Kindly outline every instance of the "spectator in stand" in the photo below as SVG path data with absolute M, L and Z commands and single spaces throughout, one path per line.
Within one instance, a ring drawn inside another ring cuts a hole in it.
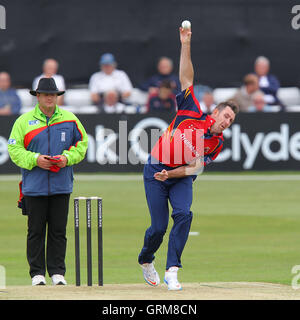
M 259 80 L 257 75 L 253 74 L 248 74 L 244 77 L 243 81 L 243 85 L 242 86 L 231 99 L 235 101 L 240 107 L 240 111 L 245 112 L 247 112 L 249 107 L 254 105 L 253 104 L 253 98 L 254 94 L 258 93 L 258 92 L 262 94 L 263 93 L 259 88 Z
M 42 67 L 43 73 L 35 78 L 33 81 L 32 88 L 35 91 L 37 87 L 40 79 L 43 78 L 52 78 L 54 79 L 58 89 L 61 91 L 65 91 L 66 89 L 64 77 L 61 75 L 57 74 L 59 66 L 58 62 L 54 59 L 50 58 L 45 60 Z M 63 105 L 64 103 L 64 99 L 63 95 L 59 96 L 58 95 L 57 104 L 59 105 Z
M 154 75 L 150 78 L 144 83 L 140 86 L 140 89 L 144 91 L 148 91 L 150 95 L 153 93 L 157 92 L 159 87 L 162 82 L 166 80 L 170 81 L 172 90 L 174 94 L 176 94 L 180 92 L 181 88 L 178 76 L 176 74 L 172 73 L 173 71 L 173 62 L 170 58 L 166 57 L 161 57 L 158 62 L 157 67 L 157 69 L 158 73 Z
M 119 102 L 119 98 L 118 93 L 114 90 L 109 90 L 111 91 L 106 91 L 104 94 L 104 100 L 103 111 L 106 113 L 121 113 L 125 112 L 125 106 L 123 103 Z
M 128 76 L 124 71 L 116 69 L 117 65 L 115 58 L 111 53 L 106 53 L 101 56 L 99 63 L 100 63 L 100 70 L 92 75 L 89 82 L 89 87 L 91 94 L 91 98 L 93 103 L 103 108 L 104 100 L 104 95 L 106 92 L 114 90 L 117 93 L 119 102 L 124 102 L 131 95 L 133 87 L 131 82 Z
M 176 111 L 176 107 L 175 96 L 172 91 L 171 81 L 166 80 L 162 82 L 161 83 L 157 92 L 150 94 L 147 106 L 148 112 L 153 112 L 157 111 L 162 112 L 166 111 L 169 112 L 174 112 Z
M 265 101 L 265 96 L 263 92 L 259 92 L 259 91 L 253 94 L 253 105 L 248 107 L 248 112 L 273 112 L 272 106 L 266 104 Z
M 259 78 L 259 85 L 260 89 L 264 92 L 264 96 L 265 102 L 269 105 L 277 105 L 281 106 L 281 109 L 284 110 L 285 106 L 281 103 L 277 96 L 277 92 L 280 86 L 280 85 L 279 81 L 275 75 L 269 74 L 270 67 L 270 63 L 269 59 L 263 56 L 259 56 L 255 61 L 255 72 Z
M 211 114 L 214 109 L 215 109 L 216 105 L 214 101 L 214 98 L 212 92 L 204 92 L 203 97 L 202 95 L 202 100 L 200 102 L 201 109 L 204 113 Z
M 18 114 L 20 113 L 21 105 L 21 101 L 18 95 L 17 94 L 15 89 L 11 88 L 11 80 L 10 75 L 6 72 L 0 72 L 0 115 L 7 115 Z

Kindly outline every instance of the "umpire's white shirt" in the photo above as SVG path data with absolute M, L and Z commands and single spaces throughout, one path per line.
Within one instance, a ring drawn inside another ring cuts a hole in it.
M 91 77 L 89 83 L 89 88 L 92 94 L 93 93 L 103 93 L 110 90 L 115 90 L 122 93 L 125 92 L 131 92 L 133 87 L 129 78 L 125 72 L 121 70 L 115 70 L 109 75 L 108 75 L 101 71 L 94 73 Z

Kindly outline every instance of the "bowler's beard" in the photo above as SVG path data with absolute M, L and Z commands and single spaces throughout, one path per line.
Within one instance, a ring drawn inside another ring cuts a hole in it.
M 211 133 L 214 134 L 220 134 L 222 133 L 222 129 L 220 128 L 220 124 L 219 124 L 215 122 L 212 126 L 211 129 Z

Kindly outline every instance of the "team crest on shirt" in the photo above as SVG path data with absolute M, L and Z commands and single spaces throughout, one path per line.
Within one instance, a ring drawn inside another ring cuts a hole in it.
M 16 144 L 16 140 L 14 139 L 9 139 L 8 142 L 9 145 L 15 145 Z
M 66 140 L 66 132 L 61 132 L 61 142 L 65 142 Z
M 36 125 L 40 123 L 40 121 L 38 120 L 30 120 L 28 121 L 29 125 Z

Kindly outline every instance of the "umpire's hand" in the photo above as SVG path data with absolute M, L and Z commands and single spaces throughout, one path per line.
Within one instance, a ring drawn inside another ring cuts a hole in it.
M 66 167 L 68 160 L 66 156 L 62 155 L 57 155 L 54 157 L 59 158 L 60 161 L 55 164 L 60 168 L 62 168 Z
M 60 155 L 54 156 L 60 161 L 55 161 L 55 163 L 48 159 L 46 159 L 50 157 L 47 155 L 40 155 L 37 159 L 37 166 L 45 170 L 50 170 L 50 169 L 54 164 L 60 168 L 64 168 L 67 164 L 68 160 L 67 159 L 64 155 Z
M 37 159 L 37 166 L 45 170 L 50 170 L 50 167 L 54 164 L 49 160 L 45 158 L 50 156 L 47 155 L 39 155 L 39 157 Z

